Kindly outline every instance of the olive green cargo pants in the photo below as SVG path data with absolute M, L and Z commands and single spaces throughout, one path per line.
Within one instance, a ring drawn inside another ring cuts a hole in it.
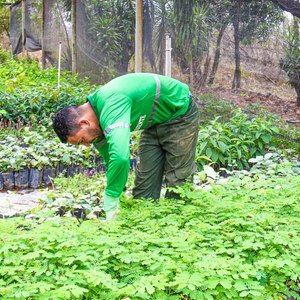
M 166 188 L 171 187 L 179 186 L 185 183 L 187 178 L 194 173 L 196 169 L 195 162 L 195 156 L 197 140 L 199 128 L 199 111 L 195 102 L 191 99 L 188 110 L 184 115 L 165 123 L 155 125 L 149 128 L 144 130 L 141 134 L 138 152 L 138 160 L 136 172 L 135 185 L 133 189 L 133 194 L 134 198 L 149 198 L 156 199 L 160 198 L 161 187 L 165 175 Z M 167 190 L 165 197 L 169 198 L 179 198 L 177 194 Z

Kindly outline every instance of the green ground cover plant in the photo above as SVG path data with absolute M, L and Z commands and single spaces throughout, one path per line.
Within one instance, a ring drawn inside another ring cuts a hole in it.
M 76 211 L 81 210 L 83 214 L 83 218 L 91 212 L 103 213 L 103 208 L 102 197 L 106 184 L 106 179 L 103 173 L 94 173 L 91 177 L 84 173 L 75 175 L 73 178 L 66 179 L 63 175 L 53 179 L 54 190 L 48 193 L 40 202 L 55 213 L 61 215 L 74 215 Z M 249 162 L 252 166 L 249 171 L 243 170 L 231 170 L 222 169 L 218 172 L 208 165 L 204 166 L 203 170 L 193 175 L 193 184 L 188 184 L 185 186 L 177 187 L 173 189 L 180 194 L 182 198 L 186 198 L 190 191 L 204 188 L 214 183 L 221 183 L 225 181 L 228 176 L 240 179 L 250 179 L 254 181 L 263 178 L 267 179 L 271 176 L 282 177 L 300 175 L 300 164 L 297 160 L 297 158 L 292 156 L 287 158 L 285 153 L 281 151 L 270 153 L 250 159 Z M 130 197 L 132 188 L 134 184 L 134 171 L 129 176 L 126 190 L 125 197 Z
M 202 125 L 200 129 L 197 162 L 204 169 L 195 176 L 193 184 L 175 189 L 184 197 L 181 201 L 162 200 L 158 203 L 131 199 L 126 192 L 122 197 L 122 212 L 118 221 L 114 223 L 104 223 L 99 220 L 83 220 L 89 212 L 102 213 L 102 195 L 105 185 L 104 173 L 89 178 L 82 174 L 69 178 L 54 178 L 55 190 L 49 192 L 47 197 L 41 201 L 41 207 L 32 211 L 34 219 L 20 218 L 0 221 L 0 299 L 128 299 L 133 300 L 146 299 L 169 300 L 176 299 L 217 300 L 230 299 L 263 300 L 284 299 L 290 296 L 299 298 L 300 250 L 299 204 L 300 198 L 300 168 L 296 158 L 289 160 L 292 153 L 283 149 L 294 144 L 279 140 L 283 131 L 293 137 L 298 137 L 300 132 L 279 128 L 273 124 L 279 125 L 273 118 L 245 114 L 234 109 L 232 105 L 208 95 L 202 95 Z M 0 108 L 0 125 L 11 128 L 0 131 L 0 172 L 31 167 L 38 168 L 71 165 L 95 166 L 98 154 L 91 149 L 63 145 L 50 130 L 49 116 L 62 106 L 82 103 L 93 86 L 67 73 L 63 73 L 61 89 L 57 89 L 57 69 L 41 70 L 34 60 L 10 60 L 8 53 L 0 52 Z M 139 132 L 132 135 L 133 157 L 138 144 Z M 13 128 L 28 123 L 34 125 L 17 131 Z M 127 185 L 131 189 L 133 176 Z
M 289 296 L 298 297 L 300 266 L 299 190 L 300 178 L 293 173 L 291 165 L 281 166 L 289 171 L 283 176 L 245 176 L 234 176 L 227 178 L 225 182 L 202 187 L 197 190 L 186 190 L 185 198 L 179 201 L 169 200 L 162 200 L 158 203 L 127 198 L 122 198 L 122 211 L 119 221 L 112 223 L 103 223 L 99 220 L 84 221 L 80 224 L 73 218 L 46 217 L 31 220 L 20 218 L 0 221 L 0 299 L 141 299 L 206 299 L 211 300 L 218 299 L 284 299 Z

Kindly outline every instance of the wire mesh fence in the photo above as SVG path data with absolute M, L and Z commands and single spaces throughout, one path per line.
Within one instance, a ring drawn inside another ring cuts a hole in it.
M 222 74 L 231 72 L 231 78 L 226 78 L 226 84 L 239 88 L 241 81 L 250 84 L 251 74 L 259 81 L 265 80 L 265 89 L 260 92 L 267 93 L 270 84 L 275 85 L 280 81 L 291 79 L 300 94 L 299 78 L 291 68 L 293 60 L 288 61 L 284 60 L 291 45 L 296 49 L 295 45 L 284 36 L 287 32 L 284 19 L 292 19 L 285 17 L 281 8 L 272 4 L 272 1 L 215 1 L 143 0 L 143 71 L 165 74 L 166 34 L 172 38 L 172 74 L 180 70 L 182 79 L 198 90 L 206 84 L 212 84 L 217 80 L 223 84 L 225 80 L 218 77 L 218 71 L 224 66 Z M 25 49 L 30 52 L 41 50 L 48 66 L 57 64 L 59 44 L 62 44 L 62 69 L 75 71 L 84 76 L 88 76 L 93 83 L 103 82 L 133 70 L 135 54 L 136 0 L 21 0 L 11 6 L 10 27 L 10 37 L 13 54 L 21 53 Z M 287 78 L 285 73 L 286 69 L 291 77 Z M 295 51 L 288 54 L 290 59 Z M 299 27 L 297 40 L 299 45 Z
M 22 8 L 22 1 L 13 4 L 11 9 L 10 26 L 10 35 L 12 51 L 13 54 L 18 54 L 23 51 L 22 38 L 23 32 L 25 35 L 25 42 L 24 49 L 30 52 L 38 51 L 43 49 L 47 63 L 53 66 L 58 60 L 58 44 L 62 42 L 63 64 L 64 69 L 71 69 L 70 58 L 71 45 L 70 43 L 72 32 L 69 20 L 68 21 L 69 16 L 63 5 L 59 1 L 51 0 L 44 1 L 34 0 L 26 0 Z M 25 26 L 24 31 L 22 30 L 22 13 L 24 14 L 25 20 Z
M 88 76 L 93 83 L 101 79 L 106 80 L 114 76 L 127 73 L 129 62 L 134 53 L 134 10 L 133 1 L 82 1 L 46 0 L 42 1 L 34 0 L 22 0 L 15 3 L 11 6 L 10 21 L 10 39 L 13 54 L 18 54 L 25 50 L 29 52 L 42 51 L 46 61 L 46 65 L 57 65 L 59 44 L 62 44 L 62 69 L 72 70 L 72 60 L 76 59 L 76 72 L 84 76 Z M 72 11 L 74 11 L 74 19 L 72 19 Z M 25 36 L 23 46 L 23 33 Z M 25 17 L 24 26 L 22 21 Z M 72 48 L 72 43 L 76 44 Z

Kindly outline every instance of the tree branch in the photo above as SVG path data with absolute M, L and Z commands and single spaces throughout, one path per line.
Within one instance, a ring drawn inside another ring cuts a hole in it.
M 279 7 L 285 11 L 290 12 L 292 15 L 300 18 L 300 2 L 296 0 L 270 0 L 275 4 L 279 6 Z

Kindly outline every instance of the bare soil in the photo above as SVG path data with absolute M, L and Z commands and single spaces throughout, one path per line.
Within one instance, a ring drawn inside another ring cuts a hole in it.
M 249 104 L 258 103 L 260 107 L 266 109 L 271 112 L 281 117 L 286 123 L 291 123 L 295 126 L 300 127 L 300 108 L 296 104 L 296 100 L 293 98 L 282 98 L 276 95 L 269 93 L 264 94 L 260 92 L 255 92 L 244 89 L 233 90 L 228 88 L 220 87 L 215 88 L 208 88 L 202 89 L 202 92 L 208 92 L 213 94 L 218 98 L 226 100 L 231 102 L 235 104 L 243 109 L 247 108 Z
M 242 88 L 238 90 L 231 89 L 235 66 L 234 59 L 234 42 L 232 29 L 228 28 L 225 32 L 223 39 L 220 64 L 216 75 L 215 82 L 211 87 L 202 88 L 200 92 L 209 92 L 213 94 L 218 98 L 227 100 L 234 103 L 244 109 L 250 104 L 259 103 L 261 107 L 281 117 L 284 121 L 293 122 L 294 126 L 300 127 L 300 108 L 296 104 L 296 94 L 294 89 L 289 85 L 287 77 L 285 73 L 280 67 L 280 63 L 284 56 L 284 44 L 282 36 L 279 32 L 275 32 L 267 39 L 263 42 L 247 45 L 241 45 L 240 51 L 241 57 Z

